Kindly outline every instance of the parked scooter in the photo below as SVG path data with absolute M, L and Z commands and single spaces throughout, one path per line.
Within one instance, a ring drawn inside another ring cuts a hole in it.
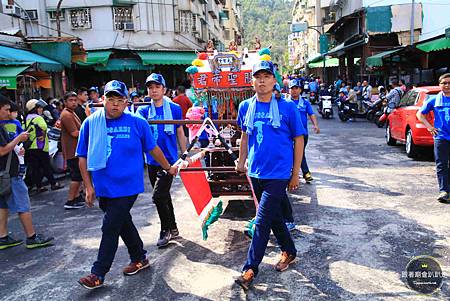
M 339 98 L 337 99 L 336 100 L 336 104 L 338 108 L 338 113 L 339 119 L 343 122 L 345 122 L 349 120 L 354 118 L 357 112 L 357 108 L 348 102 L 348 100 L 344 98 Z
M 385 98 L 386 97 L 381 97 L 377 99 L 377 100 L 367 107 L 366 116 L 367 120 L 371 121 L 369 122 L 374 122 L 377 112 L 378 112 L 382 109 L 383 105 L 383 101 Z M 380 114 L 379 114 L 378 118 L 382 115 Z
M 332 105 L 331 96 L 321 96 L 320 99 L 318 107 L 318 111 L 322 116 L 322 118 L 327 119 L 332 118 L 333 116 L 333 110 Z
M 317 102 L 317 93 L 311 91 L 309 94 L 309 100 L 311 104 L 316 104 Z

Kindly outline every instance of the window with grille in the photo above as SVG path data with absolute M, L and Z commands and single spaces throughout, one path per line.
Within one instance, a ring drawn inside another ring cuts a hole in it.
M 197 16 L 196 14 L 192 14 L 192 32 L 199 32 L 199 31 L 197 27 Z
M 90 8 L 81 8 L 77 9 L 74 9 L 70 10 L 70 18 L 71 28 L 74 29 L 88 29 L 92 28 L 91 15 Z
M 183 33 L 190 33 L 192 30 L 192 12 L 190 11 L 184 10 L 180 10 L 179 12 L 180 32 Z
M 50 11 L 48 12 L 49 16 L 49 19 L 53 21 L 57 20 L 56 19 L 56 11 Z M 60 20 L 63 21 L 65 20 L 65 9 L 61 9 L 60 12 Z
M 133 7 L 113 7 L 113 11 L 114 29 L 117 30 L 130 30 L 134 29 L 133 21 L 132 8 Z

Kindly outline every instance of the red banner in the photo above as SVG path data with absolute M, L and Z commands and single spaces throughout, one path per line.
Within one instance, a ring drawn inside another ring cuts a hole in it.
M 204 73 L 198 73 L 194 74 L 194 81 L 193 85 L 195 89 L 202 88 L 214 88 L 218 87 L 222 88 L 239 87 L 252 87 L 252 70 L 247 71 L 235 72 L 223 71 L 216 75 L 210 72 Z

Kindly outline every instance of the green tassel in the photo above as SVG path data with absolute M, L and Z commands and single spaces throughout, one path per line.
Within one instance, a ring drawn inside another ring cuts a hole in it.
M 260 49 L 258 53 L 260 56 L 261 56 L 265 54 L 269 55 L 270 57 L 271 53 L 271 52 L 269 48 L 262 48 L 264 49 Z
M 244 234 L 250 238 L 252 238 L 255 230 L 255 225 L 256 217 L 249 221 L 245 227 Z
M 203 223 L 202 228 L 203 240 L 207 240 L 208 236 L 208 233 L 207 233 L 209 226 L 218 220 L 223 211 L 222 205 L 222 201 L 219 201 L 217 205 L 211 210 L 205 222 Z

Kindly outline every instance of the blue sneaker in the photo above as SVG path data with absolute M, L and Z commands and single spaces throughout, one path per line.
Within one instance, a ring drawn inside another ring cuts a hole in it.
M 289 231 L 294 231 L 296 228 L 296 223 L 294 222 L 287 222 L 285 223 L 288 230 Z

